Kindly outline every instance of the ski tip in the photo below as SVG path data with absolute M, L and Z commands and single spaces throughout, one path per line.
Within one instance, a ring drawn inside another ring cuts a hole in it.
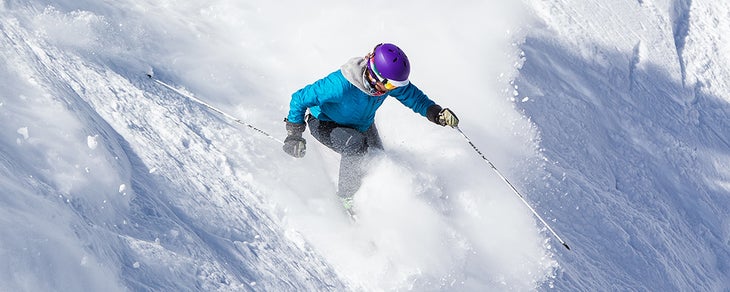
M 356 223 L 358 220 L 359 219 L 356 213 L 352 212 L 351 210 L 347 210 L 347 212 L 351 220 Z
M 571 250 L 571 248 L 566 244 L 568 243 L 563 242 L 562 244 L 567 250 Z

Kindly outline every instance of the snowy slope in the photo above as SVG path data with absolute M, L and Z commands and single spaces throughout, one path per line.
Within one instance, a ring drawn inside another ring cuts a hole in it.
M 233 1 L 56 1 L 0 0 L 0 171 L 0 259 L 0 291 L 196 291 L 449 290 L 453 291 L 556 290 L 724 291 L 730 289 L 730 172 L 728 58 L 729 4 L 700 1 L 524 1 L 471 1 L 458 4 L 415 1 L 240 3 Z M 280 138 L 290 93 L 338 68 L 341 63 L 383 41 L 395 42 L 405 49 L 413 64 L 412 80 L 439 103 L 456 110 L 469 137 L 521 191 L 574 250 L 563 249 L 456 131 L 435 126 L 393 101 L 386 102 L 376 120 L 387 151 L 376 154 L 356 202 L 362 216 L 359 225 L 351 225 L 334 199 L 337 157 L 308 137 L 310 150 L 303 160 L 285 156 L 277 143 L 149 80 L 146 72 Z
M 47 28 L 59 29 L 51 25 L 91 27 L 91 23 L 103 20 L 85 12 L 71 12 L 67 15 L 52 9 L 47 9 L 33 19 L 4 17 L 2 22 L 5 87 L 11 89 L 4 98 L 4 160 L 3 206 L 11 216 L 4 217 L 3 258 L 8 259 L 3 267 L 3 290 L 30 290 L 95 291 L 108 289 L 155 290 L 173 291 L 259 288 L 269 290 L 342 288 L 333 271 L 319 257 L 289 241 L 263 211 L 260 191 L 249 185 L 252 178 L 247 174 L 237 175 L 222 151 L 233 148 L 215 145 L 223 138 L 207 138 L 209 131 L 240 138 L 237 151 L 258 152 L 245 149 L 256 145 L 230 127 L 223 127 L 218 119 L 153 86 L 139 74 L 124 71 L 106 60 L 94 60 L 93 53 L 62 50 L 24 29 L 24 21 L 51 22 Z M 256 169 L 250 162 L 239 160 L 234 163 Z M 203 118 L 190 121 L 183 118 L 195 113 Z M 240 264 L 243 258 L 251 264 Z
M 723 35 L 730 31 L 730 22 L 724 18 L 730 5 L 713 1 L 593 1 L 535 2 L 531 5 L 539 19 L 523 45 L 525 61 L 516 82 L 519 89 L 518 105 L 540 130 L 542 150 L 550 176 L 534 186 L 545 193 L 539 205 L 551 207 L 553 216 L 564 222 L 566 237 L 574 240 L 575 252 L 559 256 L 561 268 L 554 285 L 559 290 L 593 290 L 603 288 L 610 290 L 689 291 L 727 291 L 730 287 L 730 187 L 730 126 L 730 93 Z
M 101 3 L 78 1 L 10 1 L 2 3 L 2 37 L 3 200 L 2 243 L 3 267 L 2 290 L 62 291 L 135 290 L 183 291 L 188 290 L 292 290 L 455 289 L 476 290 L 506 287 L 529 291 L 551 279 L 556 265 L 549 251 L 550 244 L 523 208 L 494 177 L 484 180 L 484 167 L 454 132 L 433 125 L 391 103 L 385 109 L 383 136 L 390 151 L 377 157 L 358 200 L 363 224 L 352 226 L 337 205 L 331 169 L 337 165 L 331 154 L 314 146 L 307 159 L 295 160 L 282 153 L 278 144 L 230 121 L 145 78 L 152 71 L 158 77 L 280 137 L 289 93 L 331 71 L 353 55 L 363 54 L 378 41 L 393 40 L 412 51 L 411 58 L 423 68 L 413 78 L 436 84 L 431 92 L 452 107 L 462 107 L 467 122 L 481 111 L 467 109 L 470 104 L 490 105 L 507 127 L 490 131 L 495 137 L 516 127 L 530 127 L 504 97 L 495 103 L 472 93 L 505 86 L 507 78 L 500 81 L 495 76 L 515 74 L 507 30 L 513 7 L 489 11 L 506 19 L 484 24 L 501 32 L 467 40 L 474 31 L 453 32 L 465 24 L 451 21 L 461 13 L 483 13 L 485 4 L 476 4 L 442 16 L 443 7 L 418 7 L 415 2 L 401 5 L 418 13 L 393 30 L 387 27 L 397 9 L 373 19 L 370 35 L 332 41 L 330 35 L 349 36 L 349 30 L 331 23 L 346 23 L 359 6 L 330 3 L 327 9 L 292 2 L 288 11 L 277 5 L 252 6 L 221 1 L 199 4 L 178 1 Z M 443 83 L 440 68 L 464 68 L 470 63 L 462 57 L 477 58 L 487 49 L 496 55 L 482 60 L 491 66 L 455 74 L 466 83 L 491 77 L 494 81 L 477 88 L 455 88 Z M 456 41 L 418 52 L 417 47 L 427 47 L 429 35 L 452 35 Z M 528 145 L 516 151 L 501 150 L 503 160 L 526 159 L 535 148 Z M 504 137 L 505 144 L 519 144 L 529 133 Z M 429 55 L 451 50 L 459 54 L 430 61 Z M 473 176 L 455 175 L 452 169 L 470 170 Z M 471 130 L 478 133 L 485 125 L 473 125 Z M 463 41 L 474 46 L 465 51 Z

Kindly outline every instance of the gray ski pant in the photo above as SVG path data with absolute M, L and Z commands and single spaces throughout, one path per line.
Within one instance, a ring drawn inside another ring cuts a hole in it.
M 319 142 L 341 155 L 337 195 L 344 198 L 352 197 L 360 187 L 366 170 L 364 164 L 368 149 L 383 149 L 382 143 L 374 123 L 366 132 L 360 132 L 356 129 L 328 121 L 322 121 L 308 114 L 307 121 L 311 135 L 316 138 Z

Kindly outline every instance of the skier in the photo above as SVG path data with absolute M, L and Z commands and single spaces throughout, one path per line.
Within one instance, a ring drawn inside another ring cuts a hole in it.
M 388 43 L 379 44 L 364 57 L 355 57 L 346 62 L 340 69 L 292 94 L 289 112 L 285 120 L 287 135 L 282 148 L 285 152 L 297 158 L 304 157 L 306 150 L 306 142 L 302 135 L 308 123 L 311 135 L 324 145 L 341 155 L 337 195 L 341 199 L 346 210 L 353 215 L 353 196 L 360 186 L 365 171 L 363 163 L 369 149 L 384 149 L 374 122 L 375 113 L 387 96 L 393 96 L 403 104 L 438 125 L 456 127 L 459 121 L 455 114 L 450 109 L 439 106 L 408 80 L 410 69 L 410 63 L 404 52 L 398 46 Z

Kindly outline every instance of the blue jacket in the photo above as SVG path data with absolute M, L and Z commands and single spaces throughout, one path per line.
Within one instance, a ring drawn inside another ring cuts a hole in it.
M 309 109 L 311 114 L 319 120 L 335 122 L 342 125 L 354 128 L 361 132 L 367 131 L 374 122 L 376 110 L 381 106 L 387 96 L 393 96 L 403 104 L 425 117 L 428 107 L 436 103 L 430 99 L 419 89 L 411 83 L 405 86 L 394 89 L 381 96 L 372 96 L 364 92 L 346 79 L 340 69 L 319 80 L 295 92 L 292 96 L 289 113 L 287 119 L 293 123 L 303 123 L 306 110 Z

